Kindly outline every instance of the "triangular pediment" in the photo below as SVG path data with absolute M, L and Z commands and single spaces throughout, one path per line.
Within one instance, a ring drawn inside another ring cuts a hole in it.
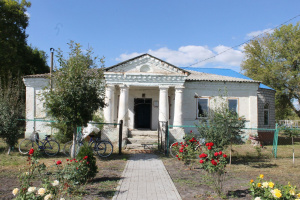
M 113 66 L 103 69 L 107 72 L 126 73 L 132 74 L 133 73 L 140 73 L 159 74 L 180 75 L 188 75 L 191 73 L 187 71 L 173 65 L 155 57 L 151 55 L 147 54 L 144 54 L 125 61 Z

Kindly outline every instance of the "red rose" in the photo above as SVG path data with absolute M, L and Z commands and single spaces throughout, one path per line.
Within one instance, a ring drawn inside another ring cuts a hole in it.
M 78 170 L 78 167 L 75 168 Z
M 62 164 L 61 160 L 59 160 L 55 163 L 58 165 Z
M 177 159 L 180 160 L 180 158 Z
M 206 158 L 207 156 L 207 154 L 203 153 L 202 154 L 198 156 L 201 158 Z
M 88 158 L 88 156 L 86 156 L 83 158 L 84 160 Z
M 65 159 L 68 161 L 69 161 L 69 159 Z
M 206 143 L 206 146 L 210 146 L 209 143 Z
M 173 144 L 171 145 L 173 146 L 178 146 L 178 142 L 177 142 Z
M 215 167 L 217 164 L 217 162 L 216 161 L 212 159 L 211 162 Z
M 202 160 L 199 161 L 201 164 L 205 162 Z
M 212 141 L 209 146 L 212 146 L 210 147 L 214 146 L 214 144 Z
M 209 151 L 210 150 L 213 148 L 210 146 L 207 147 Z
M 70 160 L 71 163 L 73 160 Z
M 189 139 L 189 142 L 193 142 L 192 138 L 190 141 Z
M 184 147 L 183 143 L 181 146 L 182 147 Z
M 215 152 L 214 155 L 215 156 L 217 157 L 219 154 L 218 152 Z
M 222 151 L 221 152 L 220 150 L 219 155 L 222 155 Z
M 89 164 L 89 162 L 86 163 Z
M 193 133 L 192 129 L 191 131 L 190 129 L 190 133 Z
M 34 149 L 32 147 L 29 151 L 29 155 L 32 155 L 34 153 Z
M 77 163 L 79 161 L 74 161 Z
M 182 153 L 183 151 L 183 149 L 180 149 L 179 152 Z
M 224 156 L 222 157 L 227 158 L 227 155 L 225 154 L 222 155 Z

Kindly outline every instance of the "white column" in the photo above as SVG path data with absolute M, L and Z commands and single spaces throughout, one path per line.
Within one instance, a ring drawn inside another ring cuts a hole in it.
M 168 96 L 168 90 L 169 86 L 160 86 L 159 89 L 160 89 L 159 98 L 159 121 L 168 121 L 169 119 L 169 113 Z
M 128 107 L 128 89 L 129 89 L 127 85 L 120 85 L 120 94 L 119 105 L 118 118 L 118 122 L 119 124 L 120 120 L 123 120 L 123 123 L 125 127 L 127 124 Z
M 183 98 L 183 92 L 184 86 L 176 86 L 175 89 L 175 97 L 174 114 L 174 120 L 173 125 L 176 126 L 182 126 L 183 124 L 183 114 L 182 110 Z M 173 127 L 176 128 L 180 128 L 178 127 Z
M 105 92 L 105 102 L 106 106 L 103 111 L 104 111 L 104 117 L 106 122 L 109 123 L 113 123 L 114 117 L 114 93 L 115 89 L 114 85 L 106 85 Z

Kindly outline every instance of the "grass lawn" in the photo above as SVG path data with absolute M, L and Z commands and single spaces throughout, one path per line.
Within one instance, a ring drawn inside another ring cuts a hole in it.
M 116 152 L 108 158 L 102 159 L 97 158 L 98 173 L 97 173 L 96 177 L 91 180 L 85 185 L 81 186 L 78 191 L 80 192 L 70 198 L 72 199 L 87 199 L 91 200 L 98 199 L 111 199 L 114 194 L 129 155 L 123 155 L 119 156 Z M 28 168 L 27 156 L 19 154 L 18 149 L 16 149 L 9 155 L 6 154 L 5 143 L 0 139 L 0 183 L 1 181 L 0 190 L 0 199 L 13 199 L 12 191 L 14 188 L 19 187 L 18 175 L 24 172 L 23 168 L 24 169 Z M 60 153 L 56 156 L 52 157 L 42 154 L 42 157 L 38 159 L 40 163 L 45 163 L 46 166 L 50 166 L 54 164 L 57 160 L 62 160 L 62 162 L 66 162 L 67 157 L 62 153 Z M 61 148 L 64 146 L 60 144 Z
M 266 182 L 272 180 L 273 182 L 287 185 L 289 181 L 292 185 L 296 185 L 299 190 L 300 188 L 300 143 L 296 143 L 295 148 L 295 163 L 293 166 L 292 157 L 292 145 L 279 145 L 276 159 L 273 158 L 272 151 L 272 146 L 266 146 L 263 148 L 254 148 L 251 144 L 237 145 L 233 145 L 232 163 L 227 169 L 226 178 L 224 184 L 224 193 L 228 199 L 251 199 L 248 189 L 250 180 L 253 179 L 255 180 L 260 174 L 264 174 Z M 164 163 L 172 179 L 182 198 L 187 200 L 190 199 L 218 199 L 213 190 L 210 178 L 203 170 L 199 169 L 199 165 L 200 165 L 196 159 L 192 165 L 194 168 L 190 169 L 181 162 L 173 158 L 162 157 Z M 227 154 L 229 154 L 227 149 Z

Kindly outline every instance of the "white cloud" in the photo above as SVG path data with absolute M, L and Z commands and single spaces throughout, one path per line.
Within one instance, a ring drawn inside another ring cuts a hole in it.
M 251 32 L 246 35 L 248 39 L 251 38 L 252 38 L 264 33 L 270 33 L 274 32 L 274 30 L 269 28 L 268 29 L 260 30 Z
M 214 51 L 218 54 L 219 54 L 216 58 L 215 56 L 215 61 L 219 63 L 223 63 L 232 66 L 239 66 L 241 63 L 244 57 L 244 55 L 242 51 L 240 50 L 230 49 L 230 47 L 222 46 L 224 45 L 220 45 L 216 47 L 215 46 Z
M 122 54 L 115 60 L 119 61 L 123 61 L 135 57 L 144 53 L 148 53 L 156 57 L 176 66 L 182 67 L 186 67 L 192 65 L 191 67 L 200 67 L 208 64 L 219 65 L 223 65 L 227 68 L 234 68 L 239 67 L 242 60 L 244 56 L 241 50 L 235 50 L 225 46 L 220 45 L 211 49 L 207 46 L 201 46 L 190 45 L 186 46 L 179 47 L 177 50 L 173 50 L 166 47 L 161 48 L 154 50 L 150 49 L 145 52 L 141 53 L 136 52 L 128 54 Z M 231 49 L 223 53 L 222 52 L 228 49 Z M 221 55 L 215 56 L 220 53 Z

